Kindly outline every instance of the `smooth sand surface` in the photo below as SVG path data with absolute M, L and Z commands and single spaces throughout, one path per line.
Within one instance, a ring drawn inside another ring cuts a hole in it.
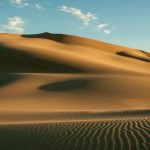
M 99 111 L 143 109 L 150 109 L 150 104 L 149 100 L 150 98 L 150 60 L 149 53 L 138 50 L 106 43 L 89 39 L 68 35 L 64 35 L 45 33 L 34 35 L 0 34 L 0 111 L 7 111 L 52 111 Z

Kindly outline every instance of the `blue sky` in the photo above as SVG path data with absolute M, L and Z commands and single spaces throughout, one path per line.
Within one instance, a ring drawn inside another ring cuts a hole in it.
M 72 34 L 95 39 L 116 44 L 124 45 L 126 46 L 150 51 L 150 0 L 85 0 L 25 0 L 0 0 L 0 32 L 5 32 L 27 34 L 46 32 L 57 33 Z

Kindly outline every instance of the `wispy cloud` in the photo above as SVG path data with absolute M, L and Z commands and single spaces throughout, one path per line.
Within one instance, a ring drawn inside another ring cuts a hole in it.
M 97 27 L 98 30 L 102 30 L 107 27 L 108 27 L 109 24 L 107 23 L 103 24 L 98 24 Z
M 32 7 L 37 9 L 40 10 L 44 10 L 45 8 L 41 5 L 37 3 L 31 6 L 34 6 Z
M 28 0 L 10 0 L 10 1 L 13 6 L 20 7 L 24 7 L 29 6 Z
M 112 31 L 107 29 L 105 29 L 104 32 L 105 34 L 109 34 L 113 32 Z
M 96 15 L 97 14 L 90 13 L 92 12 L 88 12 L 86 13 L 82 12 L 82 10 L 76 8 L 70 7 L 63 5 L 65 6 L 61 6 L 60 9 L 60 11 L 62 11 L 66 13 L 68 13 L 75 17 L 81 21 L 83 21 L 81 22 L 85 25 L 83 26 L 88 26 L 92 21 L 93 23 L 93 21 L 98 19 Z
M 107 23 L 100 23 L 99 19 L 97 15 L 98 14 L 95 14 L 91 12 L 84 12 L 80 9 L 68 6 L 63 5 L 63 6 L 60 7 L 59 10 L 66 13 L 71 14 L 69 15 L 73 16 L 82 22 L 85 27 L 86 25 L 86 27 L 90 25 L 90 24 L 94 26 L 97 30 L 102 31 L 106 34 L 109 34 L 113 32 L 107 28 L 109 28 L 109 24 Z
M 0 25 L 0 31 L 3 32 L 18 33 L 23 33 L 24 31 L 24 27 L 23 29 L 24 24 L 24 20 L 20 17 L 19 16 L 15 16 L 11 18 L 8 18 L 8 19 L 6 23 L 2 25 Z
M 45 9 L 42 5 L 38 3 L 34 3 L 28 0 L 10 0 L 10 2 L 13 6 L 18 7 L 28 7 L 33 8 L 39 10 L 44 10 Z

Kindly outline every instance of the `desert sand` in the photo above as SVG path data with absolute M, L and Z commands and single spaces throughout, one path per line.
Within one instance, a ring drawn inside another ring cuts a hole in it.
M 1 149 L 11 149 L 12 143 L 15 150 L 20 149 L 41 149 L 45 150 L 50 149 L 54 150 L 58 149 L 81 150 L 87 149 L 91 150 L 106 149 L 117 149 L 124 150 L 122 149 L 139 150 L 144 149 L 148 150 L 150 135 L 150 60 L 150 53 L 140 50 L 116 45 L 76 36 L 59 34 L 42 33 L 42 34 L 27 35 L 11 34 L 0 34 L 0 142 Z

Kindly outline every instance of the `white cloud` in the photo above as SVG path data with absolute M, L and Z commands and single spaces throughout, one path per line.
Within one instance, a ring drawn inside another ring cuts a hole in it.
M 70 15 L 75 17 L 79 20 L 82 21 L 83 25 L 86 26 L 90 26 L 88 25 L 93 24 L 91 25 L 97 29 L 97 30 L 102 31 L 106 34 L 108 34 L 112 33 L 112 31 L 106 28 L 110 27 L 109 26 L 109 24 L 107 23 L 101 23 L 100 24 L 99 19 L 97 15 L 90 12 L 85 13 L 81 11 L 83 10 L 76 8 L 63 5 L 63 6 L 60 7 L 59 10 L 66 13 L 70 14 Z
M 42 10 L 45 9 L 41 4 L 35 3 L 31 3 L 31 1 L 27 0 L 10 0 L 11 4 L 16 7 L 27 7 L 27 6 L 31 8 L 34 8 L 38 10 Z
M 99 30 L 103 30 L 105 28 L 110 24 L 106 23 L 104 24 L 98 24 L 97 27 Z
M 40 10 L 46 9 L 44 7 L 37 3 L 32 7 L 37 9 Z
M 97 14 L 94 14 L 90 12 L 84 13 L 79 9 L 73 7 L 69 7 L 64 5 L 65 6 L 61 6 L 60 9 L 60 11 L 64 11 L 63 12 L 71 14 L 72 16 L 76 16 L 75 17 L 83 22 L 84 26 L 88 26 L 92 21 L 93 23 L 93 21 L 98 19 L 96 15 Z
M 109 34 L 113 32 L 107 29 L 105 29 L 104 32 L 105 34 Z
M 0 31 L 3 32 L 18 33 L 23 33 L 24 29 L 23 27 L 24 23 L 24 21 L 21 17 L 15 16 L 16 17 L 8 18 L 8 19 L 7 23 L 2 25 L 0 25 Z
M 22 7 L 29 6 L 28 0 L 12 0 L 10 1 L 12 5 L 19 7 Z

